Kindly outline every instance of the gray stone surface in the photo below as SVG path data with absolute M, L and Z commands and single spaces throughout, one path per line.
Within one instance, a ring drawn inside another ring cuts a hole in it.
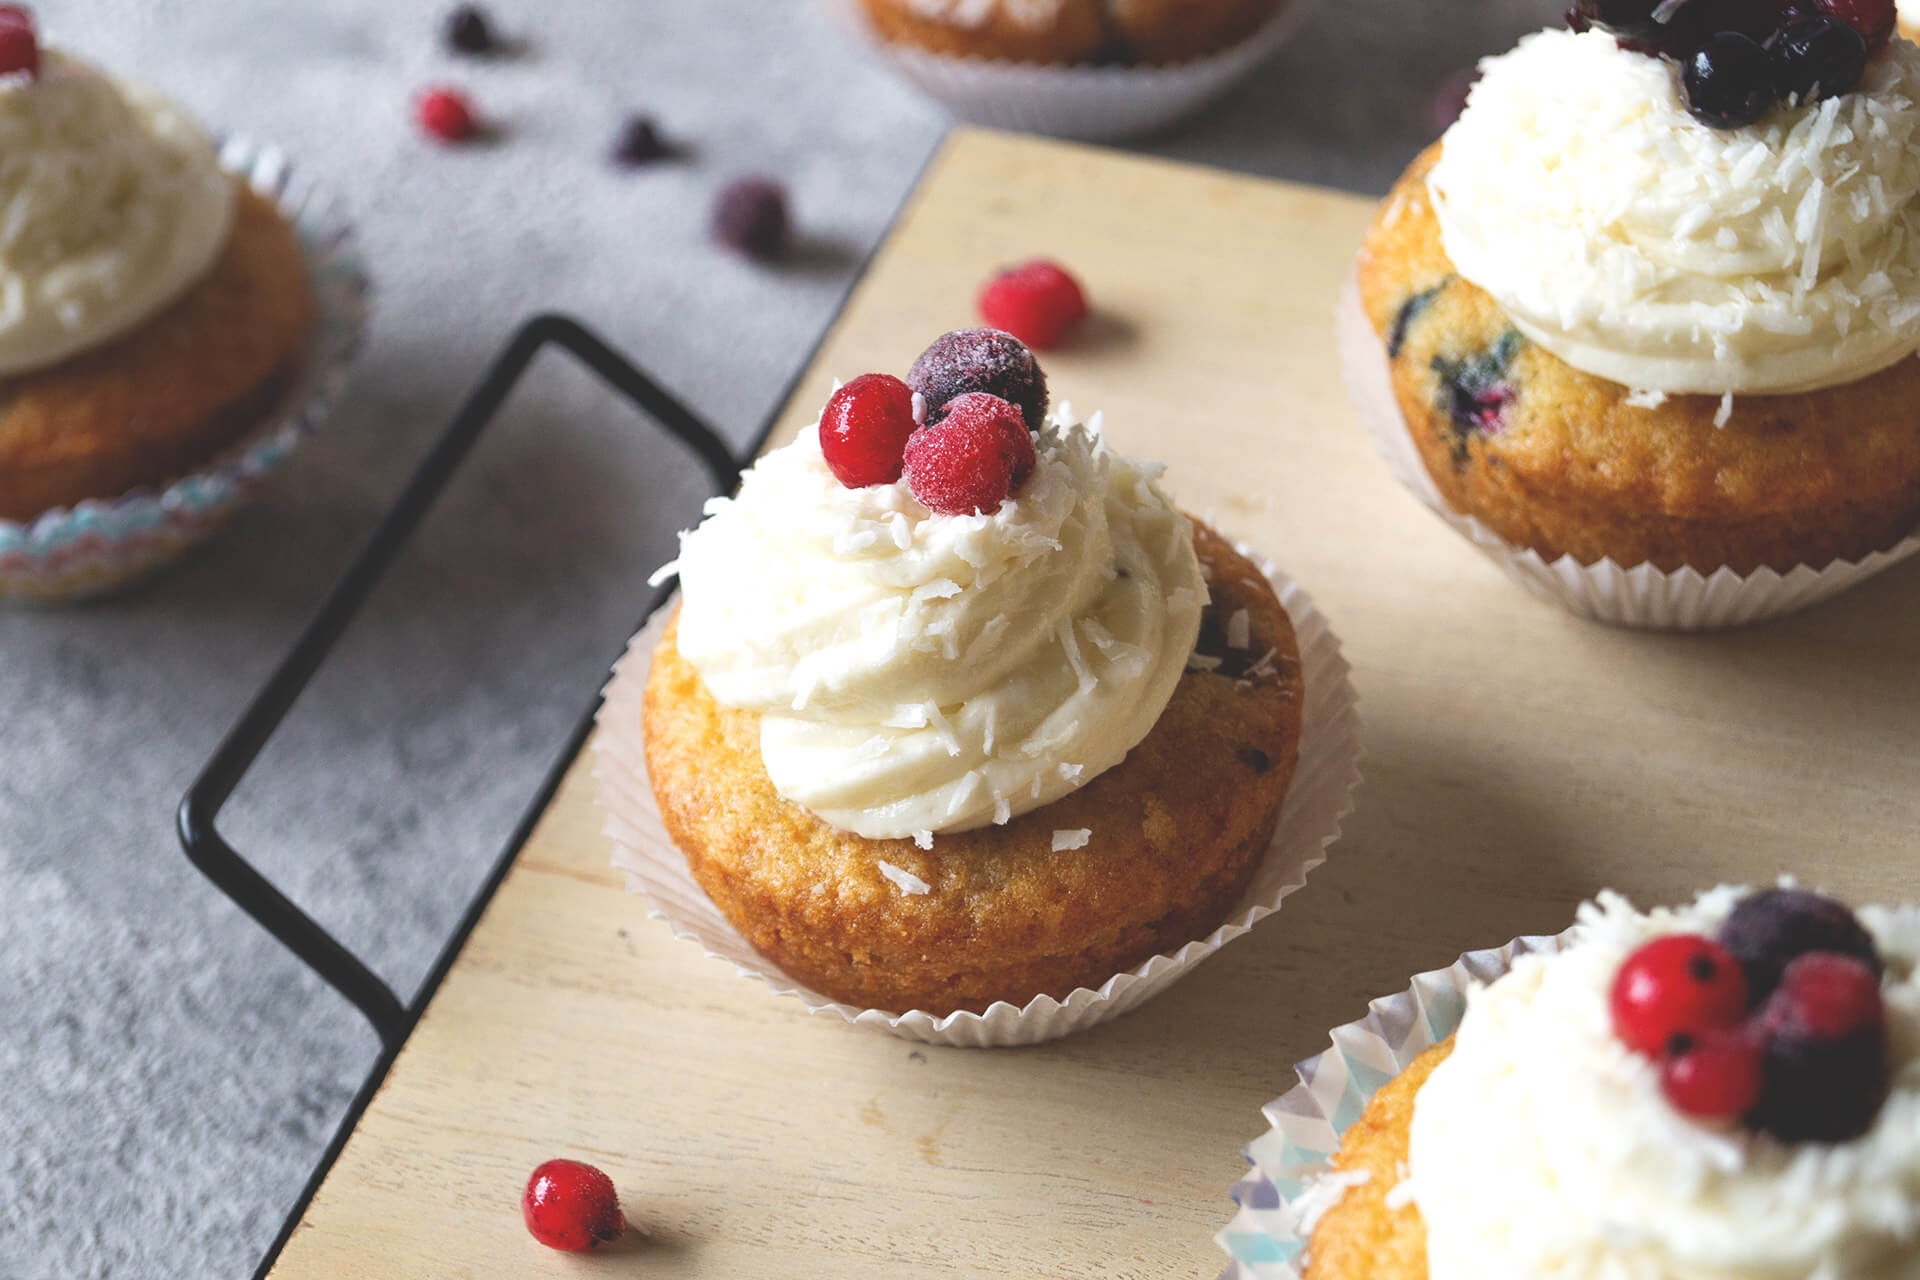
M 170 824 L 177 798 L 520 316 L 543 307 L 578 313 L 741 441 L 768 410 L 945 125 L 940 113 L 861 60 L 802 0 L 498 1 L 493 8 L 527 46 L 505 62 L 454 63 L 436 48 L 440 0 L 253 0 L 243 3 L 45 0 L 45 21 L 66 44 L 175 92 L 217 127 L 278 140 L 351 201 L 380 285 L 372 342 L 348 402 L 234 529 L 199 556 L 134 593 L 77 609 L 0 612 L 0 1133 L 0 1279 L 245 1276 L 253 1269 L 376 1055 L 358 1016 L 204 884 L 178 854 Z M 698 471 L 557 361 L 528 385 L 234 802 L 228 834 L 406 993 L 419 982 L 635 617 L 647 572 L 697 510 Z M 1428 136 L 1427 101 L 1445 74 L 1552 16 L 1552 3 L 1503 0 L 1336 0 L 1258 80 L 1200 120 L 1145 145 L 1160 154 L 1378 191 Z M 710 195 L 727 176 L 761 169 L 789 182 L 808 239 L 797 266 L 761 271 L 709 248 L 701 232 Z M 465 84 L 504 131 L 498 144 L 450 153 L 419 140 L 408 121 L 409 92 L 440 79 Z M 602 160 L 617 120 L 631 107 L 651 110 L 693 150 L 687 162 L 627 176 Z

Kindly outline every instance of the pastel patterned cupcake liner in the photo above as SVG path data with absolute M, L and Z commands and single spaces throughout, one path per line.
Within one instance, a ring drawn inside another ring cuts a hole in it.
M 1920 552 L 1920 533 L 1856 561 L 1837 561 L 1819 570 L 1803 564 L 1783 573 L 1765 567 L 1743 576 L 1726 567 L 1705 574 L 1690 567 L 1668 572 L 1647 563 L 1625 568 L 1609 559 L 1585 566 L 1568 554 L 1549 561 L 1534 550 L 1511 543 L 1476 518 L 1453 511 L 1440 496 L 1419 455 L 1392 389 L 1384 347 L 1363 313 L 1356 280 L 1350 279 L 1336 307 L 1336 334 L 1349 394 L 1374 444 L 1396 479 L 1437 515 L 1532 593 L 1560 604 L 1579 615 L 1607 623 L 1658 630 L 1693 631 L 1744 625 L 1788 614 L 1819 603 Z
M 1468 991 L 1506 973 L 1521 954 L 1559 952 L 1567 935 L 1549 937 L 1520 937 L 1499 948 L 1467 952 L 1453 966 L 1416 975 L 1406 991 L 1372 1001 L 1366 1018 L 1332 1030 L 1330 1049 L 1297 1065 L 1298 1085 L 1262 1109 L 1271 1129 L 1244 1149 L 1251 1171 L 1230 1190 L 1239 1212 L 1215 1238 L 1232 1260 L 1219 1280 L 1300 1280 L 1313 1224 L 1335 1184 L 1323 1184 L 1344 1132 L 1356 1122 L 1375 1093 L 1429 1048 L 1452 1036 L 1463 1018 Z
M 1300 756 L 1272 842 L 1244 895 L 1222 925 L 1171 953 L 1157 955 L 1093 988 L 1079 988 L 1062 1000 L 1041 994 L 1020 1008 L 1002 1001 L 982 1013 L 889 1012 L 843 1004 L 799 985 L 762 956 L 736 931 L 698 885 L 662 823 L 646 772 L 641 703 L 652 654 L 673 607 L 664 606 L 632 641 L 616 668 L 598 719 L 594 771 L 616 866 L 627 872 L 629 891 L 644 896 L 652 916 L 664 919 L 678 937 L 697 943 L 710 957 L 730 962 L 741 976 L 762 980 L 775 995 L 796 997 L 810 1011 L 930 1043 L 967 1047 L 1035 1044 L 1080 1031 L 1126 1012 L 1155 996 L 1279 907 L 1325 859 L 1328 847 L 1337 839 L 1360 780 L 1357 701 L 1337 639 L 1304 590 L 1265 563 L 1261 564 L 1297 631 L 1306 692 Z
M 1313 0 L 1284 0 L 1272 18 L 1252 35 L 1223 51 L 1186 62 L 1161 66 L 1050 65 L 944 55 L 883 41 L 870 28 L 859 0 L 823 0 L 834 20 L 868 46 L 887 67 L 966 121 L 987 126 L 1083 140 L 1113 140 L 1141 135 L 1172 125 L 1219 98 L 1271 58 L 1311 10 Z
M 281 149 L 235 137 L 222 142 L 221 166 L 270 199 L 293 226 L 305 258 L 316 310 L 294 381 L 253 432 L 207 465 L 156 490 L 140 489 L 112 499 L 86 501 L 48 511 L 28 522 L 0 521 L 0 601 L 47 602 L 87 597 L 124 585 L 166 563 L 214 532 L 332 409 L 364 337 L 372 285 L 350 220 L 337 202 L 297 170 Z

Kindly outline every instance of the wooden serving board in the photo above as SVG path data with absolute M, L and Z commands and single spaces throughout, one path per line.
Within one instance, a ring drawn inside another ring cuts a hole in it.
M 1371 209 L 1368 200 L 1089 149 L 960 130 L 939 154 L 785 412 L 777 443 L 817 412 L 835 376 L 905 368 L 936 333 L 972 322 L 971 297 L 992 268 L 1034 255 L 1056 255 L 1083 275 L 1099 314 L 1079 343 L 1045 360 L 1057 397 L 1106 410 L 1109 436 L 1123 450 L 1165 459 L 1177 498 L 1273 556 L 1326 610 L 1352 661 L 1370 759 L 1348 835 L 1286 908 L 1144 1009 L 1081 1037 L 1026 1051 L 935 1050 L 808 1014 L 668 934 L 611 872 L 585 755 L 557 794 L 271 1273 L 286 1280 L 580 1277 L 1212 1277 L 1226 1261 L 1213 1243 L 1263 1104 L 1291 1084 L 1290 1064 L 1325 1047 L 1325 1031 L 1463 950 L 1564 927 L 1581 897 L 1611 885 L 1651 904 L 1727 879 L 1761 880 L 1789 870 L 1859 900 L 1920 900 L 1920 569 L 1898 568 L 1818 610 L 1751 630 L 1685 638 L 1607 629 L 1530 598 L 1392 483 L 1346 406 L 1334 361 L 1329 314 Z M 524 1234 L 516 1201 L 531 1167 L 559 1154 L 605 1166 L 653 1241 L 588 1260 L 549 1253 Z

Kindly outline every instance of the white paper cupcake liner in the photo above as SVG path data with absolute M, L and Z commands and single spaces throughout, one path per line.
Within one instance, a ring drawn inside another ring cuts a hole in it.
M 1836 561 L 1819 570 L 1802 564 L 1783 574 L 1768 567 L 1743 575 L 1724 567 L 1705 574 L 1691 567 L 1669 572 L 1647 563 L 1625 568 L 1608 559 L 1585 566 L 1568 554 L 1548 561 L 1534 550 L 1511 543 L 1476 518 L 1453 511 L 1441 497 L 1423 463 L 1392 389 L 1385 347 L 1363 313 L 1356 280 L 1350 279 L 1336 306 L 1336 336 L 1348 391 L 1363 423 L 1393 475 L 1424 504 L 1527 589 L 1582 616 L 1609 623 L 1649 629 L 1687 631 L 1732 627 L 1784 615 L 1816 604 L 1919 552 L 1920 533 L 1856 561 Z
M 1245 40 L 1220 52 L 1184 63 L 1161 66 L 1094 66 L 1048 65 L 942 55 L 882 40 L 871 30 L 859 0 L 823 0 L 832 18 L 871 49 L 887 67 L 966 121 L 994 127 L 1083 140 L 1113 140 L 1141 135 L 1174 124 L 1225 94 L 1275 53 L 1311 9 L 1313 0 L 1285 0 L 1272 19 Z
M 1296 1066 L 1299 1083 L 1262 1109 L 1271 1129 L 1243 1150 L 1252 1169 L 1230 1192 L 1240 1211 L 1215 1238 L 1232 1260 L 1219 1280 L 1300 1280 L 1313 1220 L 1321 1207 L 1304 1200 L 1318 1178 L 1328 1173 L 1342 1137 L 1376 1092 L 1428 1049 L 1452 1035 L 1464 1015 L 1467 991 L 1505 974 L 1519 955 L 1560 951 L 1567 934 L 1553 937 L 1520 937 L 1500 948 L 1468 952 L 1449 968 L 1418 974 L 1404 992 L 1372 1001 L 1367 1017 L 1331 1031 L 1331 1049 Z
M 52 509 L 27 522 L 0 521 L 0 601 L 50 602 L 94 595 L 126 584 L 171 560 L 215 531 L 330 411 L 363 340 L 372 285 L 351 222 L 339 204 L 297 170 L 281 149 L 231 137 L 221 145 L 220 164 L 274 204 L 293 226 L 305 259 L 316 308 L 292 384 L 252 432 L 205 466 L 154 491 L 142 489 L 117 497 Z
M 1079 988 L 1062 1000 L 1041 994 L 1022 1007 L 997 1002 L 984 1013 L 894 1013 L 841 1003 L 801 986 L 763 957 L 736 931 L 698 885 L 662 823 L 646 772 L 642 726 L 642 697 L 652 654 L 673 607 L 665 605 L 633 639 L 616 667 L 598 718 L 594 770 L 615 865 L 628 873 L 628 889 L 645 897 L 650 915 L 665 919 L 678 937 L 695 942 L 711 957 L 731 963 L 742 976 L 761 980 L 777 995 L 796 997 L 810 1010 L 930 1043 L 966 1047 L 1033 1044 L 1071 1034 L 1127 1012 L 1160 992 L 1271 913 L 1325 860 L 1327 849 L 1337 838 L 1360 779 L 1357 701 L 1337 639 L 1303 590 L 1265 563 L 1261 564 L 1296 630 L 1306 691 L 1300 755 L 1273 839 L 1246 892 L 1224 922 L 1205 937 L 1113 976 L 1097 989 Z

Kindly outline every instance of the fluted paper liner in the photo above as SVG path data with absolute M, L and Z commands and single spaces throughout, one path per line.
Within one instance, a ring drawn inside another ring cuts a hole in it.
M 331 410 L 363 339 L 369 309 L 370 281 L 352 223 L 341 206 L 297 169 L 281 149 L 231 137 L 220 148 L 221 167 L 271 201 L 293 227 L 305 260 L 315 311 L 292 383 L 249 433 L 204 466 L 155 490 L 141 489 L 111 499 L 92 499 L 50 510 L 27 522 L 0 520 L 0 601 L 49 602 L 90 596 L 122 586 L 167 562 L 213 533 Z
M 1217 99 L 1271 58 L 1313 6 L 1311 0 L 1284 0 L 1272 18 L 1251 36 L 1222 51 L 1182 63 L 1163 65 L 1080 65 L 1021 63 L 1000 59 L 946 55 L 885 41 L 872 32 L 859 0 L 822 0 L 833 20 L 869 47 L 885 66 L 966 121 L 995 127 L 1084 140 L 1111 140 L 1142 135 L 1173 124 Z
M 1364 315 L 1356 280 L 1350 279 L 1336 307 L 1336 335 L 1349 394 L 1377 449 L 1395 477 L 1422 502 L 1531 592 L 1594 620 L 1639 628 L 1684 631 L 1715 629 L 1748 624 L 1794 612 L 1827 599 L 1920 551 L 1920 533 L 1856 561 L 1837 561 L 1819 570 L 1803 564 L 1783 574 L 1768 567 L 1743 575 L 1724 567 L 1705 574 L 1690 567 L 1668 572 L 1647 563 L 1625 568 L 1608 558 L 1586 566 L 1568 554 L 1549 561 L 1533 550 L 1507 541 L 1477 518 L 1454 511 L 1441 497 L 1421 459 L 1392 388 L 1384 345 Z
M 1418 974 L 1405 992 L 1372 1001 L 1366 1018 L 1331 1031 L 1331 1049 L 1296 1065 L 1297 1085 L 1262 1109 L 1271 1129 L 1243 1150 L 1251 1169 L 1230 1191 L 1240 1210 L 1215 1239 L 1233 1260 L 1219 1280 L 1301 1280 L 1311 1227 L 1303 1228 L 1302 1197 L 1330 1168 L 1343 1134 L 1359 1117 L 1373 1095 L 1427 1049 L 1451 1036 L 1463 1018 L 1468 990 L 1505 974 L 1519 955 L 1560 951 L 1564 936 L 1518 938 L 1500 948 L 1467 952 L 1449 968 Z
M 673 608 L 665 605 L 633 639 L 613 673 L 598 719 L 594 769 L 615 865 L 627 872 L 629 890 L 644 897 L 652 916 L 664 918 L 677 936 L 695 942 L 711 957 L 731 963 L 742 976 L 762 980 L 775 994 L 797 998 L 810 1010 L 935 1044 L 971 1047 L 1030 1045 L 1080 1031 L 1135 1008 L 1167 987 L 1280 906 L 1322 862 L 1351 806 L 1361 758 L 1356 701 L 1337 639 L 1304 590 L 1242 547 L 1268 576 L 1298 635 L 1305 699 L 1300 755 L 1271 844 L 1240 901 L 1216 929 L 1171 953 L 1157 955 L 1093 988 L 1077 988 L 1063 1000 L 1040 994 L 1021 1008 L 1001 1001 L 982 1013 L 889 1012 L 839 1003 L 800 985 L 759 954 L 731 925 L 698 885 L 662 824 L 645 766 L 642 699 L 652 654 Z

